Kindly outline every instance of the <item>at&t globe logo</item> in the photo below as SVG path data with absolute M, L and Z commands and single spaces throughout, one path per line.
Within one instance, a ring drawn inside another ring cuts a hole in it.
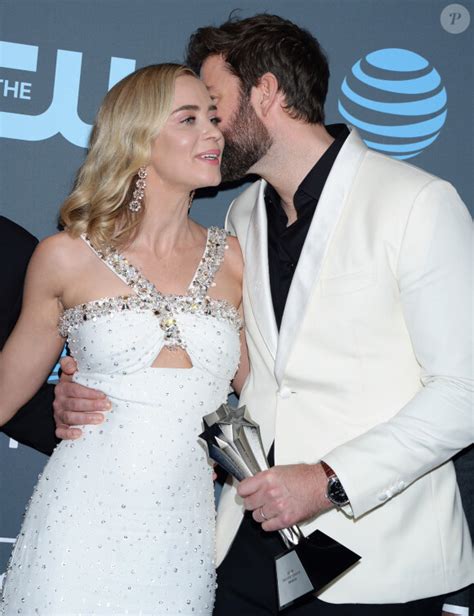
M 447 95 L 438 72 L 423 56 L 409 50 L 396 48 L 388 48 L 372 52 L 354 64 L 349 75 L 344 78 L 338 105 L 339 112 L 347 122 L 357 128 L 368 147 L 398 159 L 407 159 L 418 155 L 436 140 L 445 122 L 447 114 Z

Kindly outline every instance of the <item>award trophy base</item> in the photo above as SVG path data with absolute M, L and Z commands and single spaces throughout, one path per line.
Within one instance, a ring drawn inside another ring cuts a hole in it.
M 282 610 L 309 595 L 317 593 L 360 560 L 360 556 L 320 531 L 317 530 L 307 537 L 300 539 L 299 543 L 275 558 L 275 567 L 279 609 Z

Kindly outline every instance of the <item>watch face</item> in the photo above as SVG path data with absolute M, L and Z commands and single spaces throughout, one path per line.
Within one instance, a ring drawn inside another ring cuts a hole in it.
M 338 478 L 332 478 L 328 480 L 327 493 L 328 498 L 331 502 L 337 506 L 344 506 L 349 502 L 345 491 L 340 482 Z

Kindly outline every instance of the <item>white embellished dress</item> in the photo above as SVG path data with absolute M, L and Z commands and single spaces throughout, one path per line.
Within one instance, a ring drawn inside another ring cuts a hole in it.
M 134 291 L 131 295 L 93 301 L 64 311 L 59 326 L 79 367 L 75 381 L 105 392 L 113 404 L 102 425 L 85 427 L 84 436 L 76 441 L 62 441 L 55 450 L 35 488 L 5 577 L 1 613 L 50 616 L 114 614 L 146 615 L 211 615 L 215 589 L 214 542 L 215 512 L 213 494 L 212 470 L 198 436 L 202 430 L 201 418 L 227 400 L 230 381 L 238 368 L 240 319 L 236 309 L 224 300 L 210 299 L 207 292 L 224 257 L 226 232 L 216 228 L 209 228 L 205 252 L 185 296 L 163 295 L 115 250 L 96 254 Z M 163 346 L 185 348 L 193 366 L 188 369 L 151 367 Z

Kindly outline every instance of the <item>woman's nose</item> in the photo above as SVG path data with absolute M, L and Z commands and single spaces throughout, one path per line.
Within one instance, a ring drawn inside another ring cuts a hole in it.
M 207 132 L 208 137 L 216 140 L 223 140 L 223 135 L 218 126 L 211 122 L 210 121 L 209 126 Z

